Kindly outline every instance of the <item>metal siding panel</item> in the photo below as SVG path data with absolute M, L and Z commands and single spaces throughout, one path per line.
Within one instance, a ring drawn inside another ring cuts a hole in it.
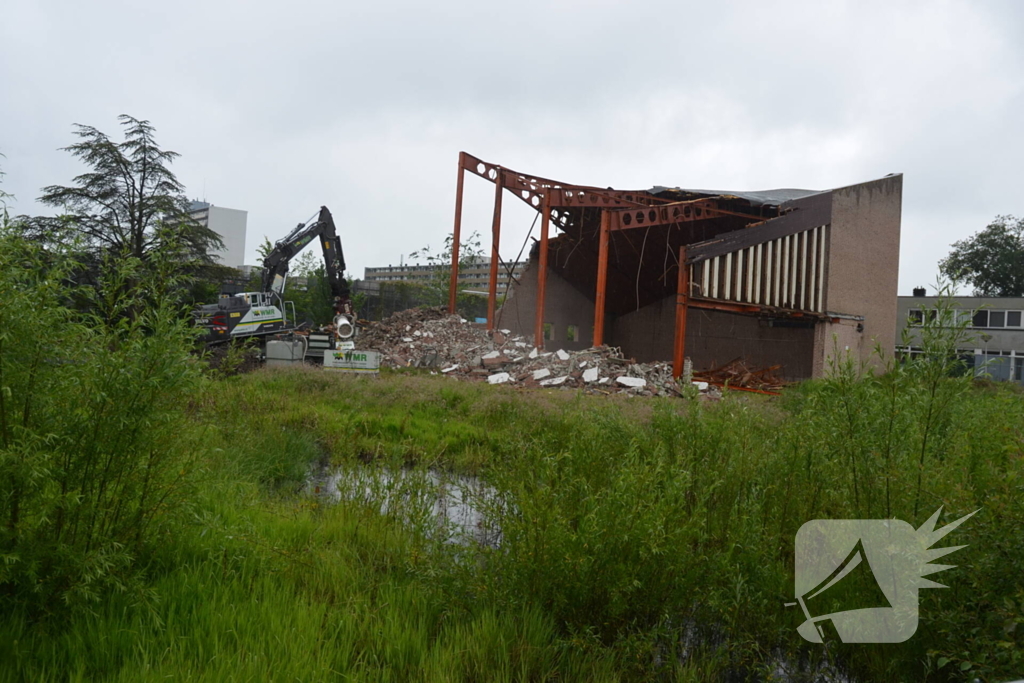
M 728 300 L 731 294 L 732 276 L 733 253 L 725 254 L 724 286 L 723 289 L 723 298 Z
M 761 286 L 762 266 L 763 252 L 762 245 L 758 244 L 755 248 L 754 277 L 754 287 L 753 302 L 760 304 L 761 302 Z
M 782 257 L 780 266 L 782 271 L 781 284 L 781 295 L 779 303 L 780 307 L 788 307 L 789 299 L 789 276 L 790 254 L 790 240 L 788 236 L 782 238 Z

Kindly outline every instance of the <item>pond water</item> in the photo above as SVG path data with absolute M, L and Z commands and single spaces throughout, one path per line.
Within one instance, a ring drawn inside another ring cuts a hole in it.
M 333 501 L 345 500 L 359 502 L 374 508 L 382 515 L 395 514 L 408 523 L 441 535 L 445 542 L 464 544 L 475 543 L 496 547 L 500 544 L 501 536 L 500 528 L 487 518 L 486 510 L 491 509 L 498 503 L 497 491 L 476 477 L 435 470 L 395 470 L 364 466 L 344 468 L 312 475 L 307 486 Z

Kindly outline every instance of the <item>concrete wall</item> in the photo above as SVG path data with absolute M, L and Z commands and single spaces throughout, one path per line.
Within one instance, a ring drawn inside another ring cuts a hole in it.
M 230 267 L 237 267 L 244 264 L 247 226 L 247 211 L 231 209 L 210 205 L 209 210 L 208 228 L 221 235 L 224 244 L 224 248 L 213 253 L 223 265 Z
M 893 334 L 897 324 L 897 288 L 902 196 L 902 175 L 894 175 L 878 180 L 833 190 L 832 219 L 827 247 L 827 267 L 825 292 L 826 312 L 863 316 L 863 332 L 857 332 L 858 321 L 845 321 L 827 326 L 816 338 L 813 366 L 817 369 L 826 366 L 833 349 L 833 335 L 838 338 L 840 351 L 847 348 L 855 358 L 868 363 L 876 363 L 873 351 L 877 340 L 885 353 L 891 355 L 894 347 Z
M 593 345 L 594 302 L 550 269 L 547 274 L 545 304 L 545 322 L 553 324 L 553 339 L 544 343 L 547 350 L 585 350 Z M 506 329 L 533 339 L 535 332 L 535 307 L 537 287 L 537 266 L 531 261 L 521 278 L 519 285 L 512 288 L 504 304 L 496 314 L 496 328 Z M 576 325 L 580 341 L 572 342 L 567 339 L 568 325 Z
M 750 366 L 763 367 L 782 364 L 778 374 L 786 379 L 797 380 L 811 377 L 815 328 L 770 327 L 768 321 L 749 316 L 719 311 L 690 309 L 687 317 L 686 356 L 692 359 L 695 370 L 719 367 L 737 358 L 743 358 Z M 667 298 L 626 315 L 615 318 L 611 323 L 607 343 L 612 346 L 619 346 L 627 357 L 633 357 L 642 362 L 671 360 L 673 356 L 675 317 L 675 296 Z

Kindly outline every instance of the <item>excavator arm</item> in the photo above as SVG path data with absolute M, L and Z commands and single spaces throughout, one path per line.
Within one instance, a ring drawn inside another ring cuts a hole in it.
M 271 292 L 279 296 L 283 295 L 289 264 L 292 258 L 314 239 L 320 240 L 325 263 L 325 272 L 332 295 L 335 314 L 335 323 L 339 337 L 348 338 L 354 333 L 355 312 L 352 307 L 348 283 L 344 277 L 345 264 L 342 247 L 331 213 L 326 207 L 321 207 L 318 217 L 309 223 L 301 223 L 284 238 L 276 243 L 273 250 L 264 260 L 263 269 L 262 291 Z

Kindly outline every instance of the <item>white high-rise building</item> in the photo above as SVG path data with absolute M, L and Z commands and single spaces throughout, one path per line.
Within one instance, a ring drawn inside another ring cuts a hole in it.
M 189 208 L 191 217 L 221 236 L 224 247 L 212 253 L 222 265 L 230 267 L 239 267 L 244 263 L 246 242 L 247 218 L 247 211 L 232 209 L 216 206 L 206 202 L 194 201 Z

